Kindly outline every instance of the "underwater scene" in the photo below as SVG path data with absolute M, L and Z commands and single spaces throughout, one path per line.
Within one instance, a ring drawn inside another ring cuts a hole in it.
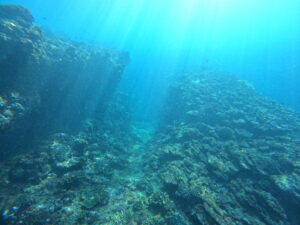
M 300 12 L 300 2 L 295 0 L 61 0 L 0 0 L 0 225 L 300 225 Z

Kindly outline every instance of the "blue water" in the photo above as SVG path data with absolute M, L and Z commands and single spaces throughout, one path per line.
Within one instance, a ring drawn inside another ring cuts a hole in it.
M 300 110 L 300 0 L 82 0 L 0 0 L 0 4 L 17 4 L 26 7 L 33 15 L 37 28 L 32 27 L 30 17 L 23 8 L 2 6 L 0 12 L 0 52 L 0 206 L 0 224 L 137 224 L 144 225 L 159 224 L 176 225 L 199 224 L 300 224 L 300 159 L 300 118 L 298 113 L 288 109 Z M 127 67 L 127 55 L 121 51 L 128 52 L 131 60 Z M 284 106 L 268 100 L 264 96 L 284 104 Z M 91 44 L 87 45 L 74 44 L 73 41 Z M 51 38 L 52 34 L 66 40 Z M 45 35 L 40 34 L 39 27 L 43 28 Z M 238 76 L 243 82 L 227 73 Z
M 300 82 L 299 74 L 300 70 L 300 2 L 296 0 L 243 0 L 140 0 L 62 0 L 58 1 L 48 0 L 13 0 L 1 2 L 22 5 L 30 9 L 38 25 L 44 26 L 61 35 L 77 41 L 81 41 L 98 44 L 107 47 L 125 50 L 131 54 L 131 62 L 126 70 L 121 86 L 125 92 L 129 93 L 136 118 L 150 120 L 155 119 L 165 95 L 168 85 L 177 74 L 184 72 L 192 72 L 206 68 L 225 71 L 235 74 L 247 80 L 255 86 L 258 91 L 296 109 L 300 109 L 300 93 L 298 89 Z

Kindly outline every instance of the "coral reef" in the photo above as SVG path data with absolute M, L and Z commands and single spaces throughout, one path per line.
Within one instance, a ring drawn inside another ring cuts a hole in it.
M 84 120 L 97 114 L 98 117 L 103 117 L 121 77 L 123 70 L 129 61 L 129 54 L 80 43 L 74 43 L 70 41 L 44 35 L 42 29 L 33 24 L 33 17 L 24 7 L 12 5 L 0 5 L 0 47 L 1 51 L 0 62 L 0 114 L 0 141 L 3 145 L 1 153 L 6 149 L 18 148 L 14 143 L 21 143 L 23 149 L 26 144 L 26 140 L 35 139 L 39 140 L 57 130 L 77 133 Z
M 0 47 L 2 54 L 0 60 L 0 155 L 1 178 L 0 187 L 0 224 L 101 224 L 121 220 L 125 217 L 124 212 L 128 207 L 126 202 L 137 197 L 128 191 L 135 180 L 130 178 L 124 178 L 123 171 L 129 168 L 131 158 L 130 147 L 139 148 L 136 144 L 138 138 L 132 135 L 129 110 L 126 104 L 126 96 L 114 91 L 128 61 L 128 54 L 52 37 L 45 35 L 41 29 L 33 24 L 33 19 L 30 13 L 22 7 L 13 5 L 0 5 Z
M 96 221 L 107 220 L 111 215 L 108 209 L 117 207 L 117 203 L 120 196 L 116 193 L 120 187 L 114 180 L 114 174 L 124 169 L 128 163 L 128 150 L 124 147 L 127 140 L 119 140 L 120 145 L 123 142 L 122 149 L 116 147 L 116 141 L 106 134 L 99 131 L 92 133 L 88 132 L 83 132 L 76 136 L 72 136 L 64 133 L 59 133 L 55 134 L 36 151 L 29 153 L 19 155 L 6 162 L 1 165 L 1 202 L 0 206 L 2 214 L 2 223 L 10 224 L 89 224 Z
M 0 224 L 8 225 L 13 224 L 62 224 L 71 225 L 76 224 L 97 225 L 101 224 L 160 225 L 220 224 L 225 225 L 266 225 L 270 224 L 295 225 L 300 224 L 300 175 L 300 118 L 298 114 L 260 95 L 247 83 L 233 76 L 217 72 L 203 71 L 197 74 L 183 76 L 170 88 L 160 124 L 154 133 L 151 126 L 145 128 L 136 126 L 130 119 L 130 109 L 126 102 L 126 96 L 114 91 L 128 61 L 128 54 L 47 36 L 40 28 L 34 25 L 32 16 L 25 8 L 12 5 L 0 5 L 0 124 Z
M 295 212 L 300 210 L 299 197 L 299 160 L 300 122 L 299 115 L 268 99 L 256 93 L 251 86 L 235 77 L 217 72 L 204 72 L 196 75 L 184 76 L 170 90 L 168 102 L 158 133 L 148 157 L 149 161 L 146 165 L 146 174 L 157 182 L 160 188 L 159 193 L 166 195 L 164 202 L 171 202 L 164 207 L 166 212 L 164 216 L 165 224 L 300 224 L 300 216 Z M 187 222 L 167 223 L 175 210 Z

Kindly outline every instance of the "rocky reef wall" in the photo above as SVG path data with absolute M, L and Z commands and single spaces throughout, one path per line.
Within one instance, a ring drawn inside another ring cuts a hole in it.
M 113 210 L 117 211 L 123 207 L 119 192 L 125 185 L 119 174 L 129 166 L 130 160 L 129 148 L 135 143 L 131 130 L 130 110 L 126 103 L 126 96 L 116 91 L 124 69 L 129 61 L 128 54 L 85 44 L 48 36 L 40 28 L 33 24 L 33 17 L 25 8 L 13 5 L 0 5 L 0 94 L 0 209 L 0 224 L 89 224 L 111 221 Z
M 194 75 L 184 76 L 171 88 L 165 111 L 160 128 L 153 144 L 145 170 L 152 179 L 151 183 L 156 183 L 161 191 L 155 193 L 156 197 L 165 200 L 154 206 L 161 208 L 156 213 L 167 220 L 178 221 L 164 224 L 280 224 L 290 224 L 295 225 L 300 223 L 300 217 L 296 212 L 300 210 L 299 195 L 300 168 L 299 164 L 300 148 L 300 119 L 299 115 L 268 99 L 258 94 L 251 85 L 235 77 L 217 72 L 204 72 Z
M 0 224 L 8 225 L 13 224 L 86 224 L 95 225 L 104 224 L 153 225 L 296 225 L 300 224 L 300 162 L 300 116 L 279 104 L 258 94 L 252 86 L 236 77 L 218 72 L 206 71 L 180 77 L 177 82 L 171 86 L 159 126 L 151 139 L 151 131 L 135 128 L 130 119 L 130 111 L 122 95 L 114 93 L 128 59 L 127 54 L 48 36 L 38 27 L 34 25 L 32 15 L 22 7 L 10 5 L 0 5 L 0 116 Z
M 129 61 L 129 57 L 127 53 L 87 45 L 45 35 L 41 28 L 33 24 L 34 19 L 28 10 L 22 7 L 13 5 L 0 5 L 0 48 L 1 52 L 0 61 L 0 132 L 1 152 L 20 146 L 24 148 L 27 140 L 40 139 L 42 135 L 47 135 L 54 131 L 62 131 L 77 132 L 82 122 L 86 119 L 94 116 L 103 117 L 124 70 Z

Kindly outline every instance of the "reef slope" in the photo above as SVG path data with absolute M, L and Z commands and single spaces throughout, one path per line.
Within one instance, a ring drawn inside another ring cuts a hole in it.
M 250 85 L 236 77 L 218 72 L 203 71 L 193 75 L 182 76 L 170 89 L 160 123 L 151 139 L 151 128 L 136 128 L 130 118 L 130 110 L 122 95 L 114 93 L 128 59 L 128 54 L 47 36 L 41 29 L 33 24 L 33 18 L 27 10 L 19 6 L 1 5 L 0 10 L 0 126 L 0 224 L 62 224 L 71 225 L 75 224 L 182 225 L 274 225 L 300 225 L 300 162 L 300 115 L 258 94 Z
M 299 184 L 300 180 L 299 148 L 300 138 L 300 124 L 299 115 L 275 102 L 260 95 L 247 83 L 235 77 L 217 72 L 203 72 L 196 75 L 183 76 L 170 90 L 165 112 L 160 128 L 152 145 L 145 171 L 152 183 L 156 183 L 160 191 L 153 194 L 164 201 L 152 204 L 157 208 L 157 213 L 169 220 L 178 221 L 165 224 L 231 224 L 299 224 L 300 196 Z

